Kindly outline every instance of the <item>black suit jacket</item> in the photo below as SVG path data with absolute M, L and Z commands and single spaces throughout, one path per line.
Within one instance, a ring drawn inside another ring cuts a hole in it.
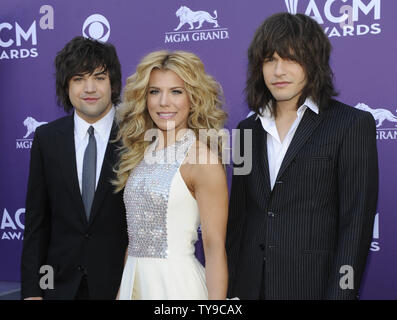
M 252 171 L 247 175 L 233 175 L 227 234 L 227 248 L 229 271 L 229 296 L 244 299 L 352 299 L 357 298 L 360 284 L 371 242 L 378 195 L 378 170 L 375 122 L 371 114 L 353 108 L 331 99 L 329 107 L 318 114 L 307 109 L 297 129 L 281 165 L 274 188 L 270 188 L 266 133 L 255 114 L 239 123 L 240 130 L 252 130 Z M 351 266 L 354 271 L 354 288 L 342 290 L 339 282 L 347 271 L 340 272 L 343 265 Z M 247 151 L 247 147 L 241 139 L 242 150 Z
M 22 257 L 21 272 L 22 298 L 34 296 L 42 296 L 46 299 L 74 299 L 83 275 L 87 275 L 90 297 L 94 299 L 115 299 L 120 284 L 127 241 L 125 209 L 122 198 L 122 192 L 114 193 L 109 180 L 115 177 L 112 169 L 117 159 L 116 146 L 109 142 L 106 151 L 92 207 L 89 221 L 87 221 L 78 182 L 75 156 L 74 127 L 73 116 L 68 116 L 37 128 L 31 150 L 30 170 L 26 203 L 25 228 Z M 42 265 L 50 265 L 54 271 L 54 289 L 42 290 L 39 285 L 41 277 L 47 273 L 39 273 Z M 117 129 L 114 123 L 109 141 L 115 138 Z

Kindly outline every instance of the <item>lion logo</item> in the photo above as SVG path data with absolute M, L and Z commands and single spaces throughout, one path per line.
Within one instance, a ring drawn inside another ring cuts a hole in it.
M 211 16 L 208 12 L 204 11 L 193 11 L 189 8 L 185 6 L 181 6 L 176 12 L 176 16 L 180 19 L 179 25 L 174 30 L 174 31 L 178 31 L 183 25 L 187 23 L 190 25 L 190 29 L 194 29 L 194 25 L 195 22 L 199 22 L 198 26 L 195 29 L 200 29 L 205 21 L 214 24 L 214 28 L 220 27 L 219 26 L 217 20 L 217 12 L 218 11 L 214 10 L 214 17 Z
M 27 132 L 23 138 L 25 139 L 26 138 L 33 133 L 34 133 L 37 128 L 38 127 L 42 125 L 48 123 L 46 122 L 39 122 L 33 118 L 31 117 L 27 117 L 23 123 L 25 127 L 26 125 L 27 131 Z
M 392 122 L 397 122 L 397 117 L 390 112 L 389 110 L 380 108 L 378 109 L 373 109 L 371 108 L 367 105 L 363 103 L 359 103 L 354 107 L 356 108 L 365 111 L 370 112 L 373 116 L 376 121 L 378 121 L 377 126 L 378 127 L 380 127 L 385 120 Z

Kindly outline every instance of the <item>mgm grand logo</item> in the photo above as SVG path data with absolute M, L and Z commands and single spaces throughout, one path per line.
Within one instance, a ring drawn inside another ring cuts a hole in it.
M 370 112 L 374 118 L 376 122 L 377 132 L 377 140 L 397 140 L 397 116 L 393 114 L 390 110 L 383 108 L 372 108 L 367 105 L 363 103 L 358 103 L 355 108 L 365 111 Z
M 173 32 L 166 32 L 164 43 L 174 43 L 194 41 L 221 40 L 229 39 L 228 28 L 220 28 L 218 21 L 218 15 L 216 10 L 214 10 L 212 15 L 206 11 L 194 11 L 185 6 L 181 6 L 176 12 L 176 17 L 179 19 L 179 23 Z
M 46 122 L 40 122 L 35 119 L 29 116 L 24 120 L 23 124 L 26 128 L 26 132 L 23 138 L 21 139 L 16 139 L 16 149 L 30 149 L 32 144 L 33 139 L 32 136 L 37 128 L 38 127 L 42 125 L 48 123 Z

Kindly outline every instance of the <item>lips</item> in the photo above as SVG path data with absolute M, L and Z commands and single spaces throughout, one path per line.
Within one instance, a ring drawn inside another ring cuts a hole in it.
M 91 103 L 95 102 L 99 100 L 99 98 L 91 97 L 86 97 L 84 98 L 83 99 L 83 100 L 89 103 Z
M 160 117 L 158 118 L 165 119 L 169 119 L 173 118 L 176 114 L 176 112 L 159 112 L 156 114 Z
M 289 82 L 274 82 L 276 83 L 272 83 L 272 85 L 278 88 L 282 88 L 285 87 L 291 83 Z

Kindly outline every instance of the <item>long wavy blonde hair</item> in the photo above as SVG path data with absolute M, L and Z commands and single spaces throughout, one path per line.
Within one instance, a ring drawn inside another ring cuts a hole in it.
M 205 129 L 213 129 L 217 132 L 222 129 L 227 116 L 226 112 L 221 108 L 223 101 L 223 92 L 219 83 L 211 76 L 206 73 L 202 62 L 195 54 L 184 51 L 169 51 L 163 50 L 153 52 L 145 56 L 137 67 L 136 72 L 129 77 L 124 89 L 122 106 L 118 110 L 119 131 L 116 140 L 121 140 L 120 158 L 115 170 L 117 177 L 113 183 L 117 192 L 124 188 L 130 174 L 143 158 L 146 149 L 151 142 L 144 140 L 145 132 L 150 129 L 157 128 L 151 118 L 147 109 L 147 98 L 150 75 L 153 69 L 170 70 L 176 73 L 185 83 L 185 88 L 191 104 L 188 120 L 188 128 L 193 130 L 198 139 L 200 130 Z M 218 139 L 218 156 L 222 151 L 222 139 Z M 214 130 L 210 131 L 209 135 L 214 134 Z M 210 143 L 207 138 L 207 144 L 210 148 Z

